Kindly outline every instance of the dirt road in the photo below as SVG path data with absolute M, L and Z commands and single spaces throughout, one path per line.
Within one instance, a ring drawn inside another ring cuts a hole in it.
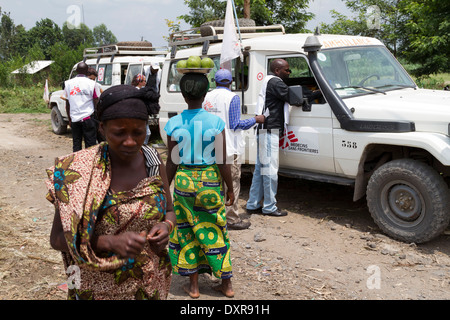
M 352 202 L 352 190 L 345 187 L 281 178 L 278 193 L 279 206 L 289 211 L 288 217 L 277 218 L 254 215 L 248 217 L 252 224 L 249 230 L 229 231 L 232 244 L 233 286 L 236 294 L 234 299 L 243 300 L 343 299 L 347 300 L 380 299 L 412 299 L 417 300 L 450 299 L 450 239 L 447 232 L 435 240 L 421 245 L 404 243 L 393 240 L 382 234 L 373 222 L 367 209 L 365 201 Z M 45 169 L 53 164 L 54 158 L 71 152 L 71 134 L 59 136 L 52 133 L 48 114 L 20 114 L 16 115 L 0 114 L 0 299 L 49 299 L 54 300 L 65 299 L 65 276 L 59 253 L 50 248 L 48 239 L 53 217 L 53 208 L 45 199 Z M 227 299 L 211 289 L 218 281 L 207 276 L 201 276 L 200 285 L 201 299 Z M 175 275 L 169 299 L 190 300 L 180 287 L 189 280 Z M 240 203 L 244 207 L 247 198 L 251 175 L 243 175 Z

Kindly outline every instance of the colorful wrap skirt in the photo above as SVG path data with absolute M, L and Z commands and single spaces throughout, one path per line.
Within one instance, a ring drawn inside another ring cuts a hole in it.
M 180 165 L 175 176 L 174 195 L 174 209 L 178 223 L 171 236 L 169 244 L 169 253 L 174 273 L 185 276 L 198 272 L 202 273 L 206 272 L 214 274 L 216 278 L 227 279 L 233 276 L 230 255 L 230 244 L 226 222 L 226 212 L 224 202 L 224 191 L 221 176 L 217 165 L 201 166 L 186 166 Z

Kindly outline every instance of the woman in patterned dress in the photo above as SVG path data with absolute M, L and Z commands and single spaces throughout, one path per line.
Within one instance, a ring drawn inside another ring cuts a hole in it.
M 222 119 L 202 109 L 202 103 L 209 87 L 209 82 L 205 75 L 199 74 L 185 74 L 180 81 L 181 91 L 189 108 L 176 116 L 171 118 L 165 127 L 168 144 L 167 175 L 169 183 L 174 179 L 174 210 L 176 214 L 177 224 L 169 243 L 169 252 L 173 267 L 174 273 L 190 277 L 190 285 L 182 287 L 193 298 L 199 298 L 198 274 L 205 272 L 212 273 L 218 278 L 222 279 L 222 283 L 215 288 L 228 297 L 235 296 L 231 284 L 232 271 L 230 255 L 230 245 L 227 229 L 225 206 L 232 204 L 234 199 L 230 168 L 225 159 L 226 147 L 224 130 L 225 124 Z M 223 181 L 228 186 L 227 195 L 229 201 L 225 204 Z
M 62 252 L 64 264 L 68 274 L 69 299 L 166 299 L 169 291 L 172 273 L 167 248 L 168 241 L 176 220 L 172 204 L 165 168 L 156 150 L 143 144 L 145 139 L 148 116 L 147 108 L 143 100 L 139 98 L 139 90 L 131 86 L 122 85 L 110 88 L 101 95 L 98 107 L 101 130 L 107 141 L 87 149 L 56 159 L 55 166 L 47 170 L 49 178 L 46 182 L 48 190 L 47 199 L 53 203 L 56 210 L 50 238 L 50 242 L 53 248 Z

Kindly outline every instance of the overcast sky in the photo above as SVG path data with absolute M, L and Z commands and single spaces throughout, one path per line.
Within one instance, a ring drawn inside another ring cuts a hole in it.
M 164 46 L 168 43 L 162 38 L 168 34 L 168 29 L 165 23 L 165 19 L 175 20 L 179 16 L 189 12 L 188 7 L 184 4 L 184 0 L 0 0 L 1 11 L 9 12 L 16 25 L 22 24 L 28 30 L 34 26 L 40 19 L 49 18 L 61 27 L 65 21 L 76 23 L 76 21 L 83 22 L 91 29 L 103 23 L 112 31 L 119 41 L 138 41 L 142 38 L 151 42 L 156 46 Z M 308 11 L 316 14 L 316 19 L 307 25 L 312 30 L 321 22 L 332 23 L 329 13 L 330 9 L 349 15 L 342 0 L 312 0 Z M 186 30 L 189 26 L 182 22 L 182 27 Z

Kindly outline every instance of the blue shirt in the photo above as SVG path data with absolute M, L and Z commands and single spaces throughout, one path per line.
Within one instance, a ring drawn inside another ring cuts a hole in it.
M 229 112 L 229 123 L 230 129 L 238 130 L 236 129 L 246 130 L 250 128 L 255 125 L 256 121 L 257 120 L 253 117 L 248 119 L 245 119 L 241 120 L 241 114 L 240 109 L 241 107 L 240 98 L 238 95 L 234 96 L 230 103 Z M 231 91 L 229 88 L 225 87 L 218 86 L 217 89 L 223 89 Z
M 180 159 L 176 159 L 172 154 L 172 160 L 175 164 L 194 165 L 208 165 L 216 163 L 214 143 L 215 137 L 223 131 L 225 127 L 225 122 L 219 117 L 209 113 L 200 107 L 199 109 L 189 109 L 185 110 L 180 114 L 174 117 L 170 118 L 164 129 L 169 137 L 178 144 Z

